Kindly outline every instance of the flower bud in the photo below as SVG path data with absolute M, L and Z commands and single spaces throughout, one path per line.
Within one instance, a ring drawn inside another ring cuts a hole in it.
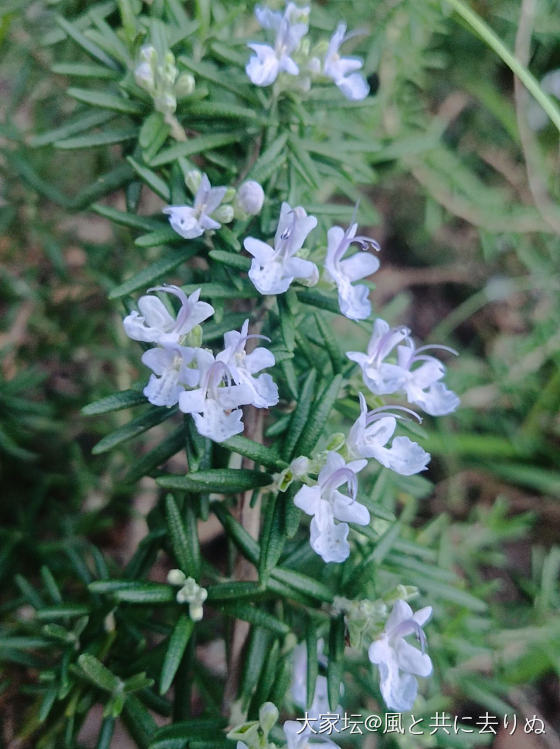
M 230 205 L 221 205 L 212 213 L 212 217 L 217 221 L 221 223 L 228 223 L 232 221 L 234 217 L 234 208 Z
M 168 91 L 164 91 L 157 94 L 154 98 L 154 106 L 156 110 L 164 114 L 168 114 L 174 112 L 176 108 L 176 99 L 174 95 Z
M 181 570 L 177 569 L 173 569 L 168 572 L 167 578 L 167 582 L 172 585 L 183 585 L 186 580 L 186 576 Z
M 260 213 L 263 205 L 265 196 L 262 186 L 254 180 L 250 180 L 243 183 L 239 189 L 237 195 L 237 204 L 242 211 L 249 215 L 256 215 Z
M 195 88 L 195 78 L 191 73 L 187 72 L 182 72 L 179 76 L 176 82 L 175 87 L 175 92 L 177 97 L 180 98 L 186 97 L 190 95 L 194 92 Z
M 142 62 L 135 68 L 134 75 L 137 85 L 144 89 L 149 91 L 153 89 L 154 83 L 153 71 L 149 62 Z
M 279 716 L 279 712 L 276 706 L 271 702 L 266 702 L 259 708 L 259 722 L 262 729 L 266 737 L 277 721 Z
M 196 194 L 199 188 L 202 177 L 202 173 L 198 170 L 194 169 L 193 170 L 189 170 L 185 176 L 185 181 L 186 185 L 190 191 L 194 194 Z
M 232 187 L 228 187 L 225 194 L 223 200 L 222 198 L 222 203 L 231 203 L 234 199 L 235 198 L 237 193 L 236 189 Z

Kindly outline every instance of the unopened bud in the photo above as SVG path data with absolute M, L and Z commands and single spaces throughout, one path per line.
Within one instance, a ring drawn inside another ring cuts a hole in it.
M 166 91 L 161 93 L 160 93 L 154 97 L 154 105 L 156 110 L 164 114 L 169 114 L 174 112 L 176 108 L 176 97 L 171 93 Z
M 186 185 L 190 191 L 194 194 L 196 194 L 199 188 L 202 178 L 202 174 L 199 170 L 193 169 L 194 170 L 189 170 L 185 176 L 185 181 Z
M 182 72 L 179 76 L 176 82 L 175 87 L 175 92 L 177 97 L 180 98 L 186 97 L 190 95 L 194 92 L 195 88 L 195 79 L 192 74 L 187 72 Z
M 168 572 L 167 578 L 167 582 L 172 585 L 183 585 L 186 580 L 186 576 L 181 570 L 177 569 L 173 569 Z
M 260 213 L 264 202 L 265 195 L 262 186 L 254 180 L 250 180 L 243 183 L 239 189 L 237 195 L 237 204 L 242 211 L 249 215 L 256 215 Z
M 276 706 L 271 702 L 266 702 L 259 708 L 259 722 L 262 729 L 266 737 L 277 721 L 279 716 L 279 712 Z
M 212 217 L 217 221 L 221 223 L 228 223 L 232 221 L 234 217 L 234 208 L 230 205 L 221 205 L 212 213 Z
M 153 71 L 149 62 L 142 62 L 135 68 L 134 75 L 137 85 L 144 89 L 149 91 L 153 89 L 154 83 Z

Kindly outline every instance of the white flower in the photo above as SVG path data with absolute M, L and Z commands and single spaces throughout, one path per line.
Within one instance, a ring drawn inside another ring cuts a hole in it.
M 456 354 L 455 350 L 442 345 L 429 345 L 416 348 L 411 340 L 410 345 L 397 347 L 397 363 L 407 374 L 403 385 L 408 401 L 421 407 L 427 413 L 433 416 L 445 415 L 456 410 L 460 403 L 459 397 L 445 386 L 440 380 L 444 377 L 446 368 L 441 362 L 431 355 L 425 355 L 425 351 L 436 348 Z M 413 366 L 421 361 L 420 366 Z
M 258 86 L 270 86 L 282 71 L 292 75 L 298 75 L 300 69 L 290 55 L 298 48 L 301 40 L 308 30 L 307 18 L 309 14 L 309 7 L 299 8 L 293 3 L 289 1 L 284 13 L 275 12 L 257 5 L 255 12 L 258 21 L 263 28 L 275 31 L 276 35 L 274 47 L 264 44 L 254 43 L 247 45 L 256 53 L 250 59 L 246 67 L 246 72 L 252 83 Z
M 309 216 L 302 207 L 291 208 L 289 203 L 283 202 L 273 247 L 258 239 L 249 237 L 244 240 L 244 247 L 254 257 L 249 272 L 249 278 L 261 294 L 277 294 L 284 293 L 296 278 L 307 285 L 316 284 L 319 275 L 317 266 L 310 261 L 294 256 L 302 247 L 307 235 L 317 226 L 317 219 L 313 216 Z
M 210 304 L 198 301 L 200 294 L 199 288 L 188 297 L 179 287 L 171 285 L 163 285 L 148 290 L 166 292 L 178 297 L 181 302 L 181 306 L 175 319 L 169 312 L 164 304 L 157 296 L 151 295 L 142 296 L 138 302 L 140 313 L 136 311 L 129 314 L 123 321 L 124 328 L 127 335 L 134 340 L 170 345 L 180 343 L 182 337 L 186 335 L 195 327 L 213 314 L 214 310 Z
M 199 373 L 197 369 L 187 366 L 194 360 L 197 349 L 175 345 L 169 346 L 152 348 L 144 352 L 141 361 L 155 373 L 150 376 L 149 381 L 143 391 L 148 401 L 154 405 L 170 407 L 177 403 L 180 395 L 186 387 L 193 387 L 198 383 Z
M 388 709 L 400 712 L 411 710 L 415 700 L 418 686 L 415 676 L 428 677 L 432 671 L 432 663 L 430 658 L 425 652 L 425 637 L 422 627 L 431 617 L 432 607 L 425 607 L 413 614 L 411 607 L 404 600 L 397 600 L 389 617 L 382 635 L 370 645 L 368 653 L 370 661 L 378 666 L 381 692 Z M 422 652 L 409 644 L 404 638 L 414 633 L 422 645 Z
M 313 516 L 310 527 L 310 537 L 311 547 L 327 562 L 331 561 L 342 562 L 349 556 L 349 546 L 347 542 L 348 528 L 347 521 L 362 525 L 368 525 L 370 518 L 369 512 L 365 506 L 356 501 L 357 491 L 357 481 L 356 474 L 367 464 L 367 460 L 357 460 L 346 464 L 341 455 L 332 451 L 328 453 L 326 463 L 319 474 L 317 486 L 303 486 L 294 497 L 294 503 L 306 513 Z M 348 496 L 337 490 L 345 483 L 352 496 Z M 335 519 L 341 523 L 334 523 Z
M 197 389 L 182 392 L 179 397 L 179 407 L 182 412 L 192 414 L 199 433 L 217 442 L 222 442 L 230 437 L 243 431 L 242 412 L 238 407 L 250 403 L 253 396 L 252 389 L 246 385 L 233 385 L 222 381 L 231 379 L 228 369 L 223 362 L 215 361 L 212 353 L 204 349 L 196 349 L 198 366 L 200 373 L 200 383 Z
M 237 205 L 242 212 L 248 215 L 258 215 L 262 208 L 265 197 L 264 191 L 261 185 L 257 182 L 253 180 L 248 180 L 241 185 L 237 192 L 236 201 Z
M 170 225 L 182 238 L 189 239 L 199 237 L 207 230 L 215 230 L 220 228 L 221 224 L 212 218 L 211 214 L 218 208 L 227 191 L 227 187 L 218 187 L 212 188 L 206 174 L 202 174 L 200 184 L 196 193 L 193 206 L 182 206 L 172 205 L 164 207 L 163 212 L 169 216 Z
M 249 320 L 244 321 L 241 332 L 231 331 L 224 335 L 224 350 L 216 356 L 216 360 L 222 362 L 226 365 L 233 380 L 237 385 L 245 385 L 251 389 L 252 395 L 251 404 L 258 408 L 268 408 L 277 404 L 279 399 L 278 388 L 269 374 L 265 373 L 254 378 L 256 372 L 275 365 L 275 357 L 270 351 L 263 347 L 258 347 L 248 354 L 245 351 L 246 341 L 257 336 L 248 335 Z
M 367 355 L 359 352 L 347 352 L 348 358 L 358 363 L 361 368 L 364 383 L 376 395 L 392 394 L 403 390 L 409 402 L 418 405 L 431 415 L 435 416 L 447 414 L 455 410 L 460 402 L 459 398 L 440 381 L 445 374 L 445 367 L 439 360 L 425 352 L 432 349 L 444 350 L 457 355 L 456 351 L 444 345 L 429 345 L 416 348 L 407 327 L 392 328 L 383 320 L 377 319 L 374 324 L 373 334 L 368 345 Z M 396 364 L 384 361 L 397 348 Z
M 362 393 L 359 393 L 360 405 L 360 415 L 351 428 L 347 440 L 347 446 L 352 457 L 361 458 L 374 458 L 384 466 L 404 475 L 412 475 L 425 469 L 430 459 L 430 455 L 419 445 L 406 437 L 395 437 L 390 448 L 385 447 L 393 435 L 399 415 L 387 412 L 392 407 L 381 407 L 368 413 L 366 400 Z M 393 409 L 404 410 L 420 420 L 418 416 L 408 409 L 394 406 Z
M 362 62 L 359 58 L 341 57 L 339 53 L 339 48 L 349 37 L 346 33 L 346 27 L 345 23 L 340 23 L 335 32 L 331 38 L 323 66 L 323 73 L 331 78 L 337 86 L 348 99 L 356 101 L 364 99 L 369 94 L 369 87 L 364 77 L 356 71 L 362 67 Z
M 337 749 L 338 745 L 333 742 L 324 736 L 313 733 L 309 727 L 304 727 L 299 721 L 286 721 L 283 725 L 284 734 L 287 742 L 286 749 L 312 749 L 315 747 L 329 747 L 332 749 Z M 325 713 L 330 714 L 329 709 Z
M 360 365 L 365 385 L 376 395 L 393 394 L 401 388 L 406 378 L 406 372 L 400 367 L 395 364 L 387 363 L 384 360 L 401 341 L 410 340 L 410 330 L 403 326 L 393 329 L 383 320 L 379 318 L 374 321 L 373 332 L 367 347 L 367 355 L 360 352 L 346 352 L 347 357 Z
M 379 250 L 379 246 L 376 241 L 366 237 L 356 235 L 358 223 L 352 223 L 345 232 L 340 226 L 333 226 L 328 232 L 328 245 L 325 265 L 328 275 L 337 284 L 339 304 L 342 314 L 350 319 L 359 320 L 367 318 L 371 313 L 371 305 L 368 297 L 369 293 L 367 286 L 363 285 L 352 286 L 352 282 L 366 277 L 377 271 L 380 264 L 378 258 L 366 251 L 370 247 Z M 352 243 L 360 244 L 361 250 L 346 260 L 341 259 Z

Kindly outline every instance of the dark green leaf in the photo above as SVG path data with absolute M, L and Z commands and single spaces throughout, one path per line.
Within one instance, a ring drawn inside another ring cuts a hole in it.
M 145 110 L 145 106 L 136 101 L 119 96 L 92 89 L 83 89 L 74 87 L 70 87 L 67 91 L 68 95 L 75 99 L 91 106 L 127 114 L 133 114 L 137 115 L 142 114 Z
M 235 493 L 269 485 L 272 480 L 268 474 L 246 469 L 210 469 L 210 470 L 191 473 L 184 476 L 164 476 L 157 479 L 157 483 L 164 488 L 181 490 L 200 493 L 205 492 Z
M 91 416 L 119 410 L 144 403 L 146 403 L 146 398 L 141 391 L 133 390 L 126 390 L 111 395 L 89 404 L 82 408 L 81 412 L 85 415 Z
M 311 369 L 305 381 L 295 410 L 292 415 L 287 433 L 285 438 L 282 452 L 285 459 L 289 460 L 295 456 L 294 451 L 309 416 L 313 400 L 313 396 L 317 374 L 316 369 Z
M 123 443 L 138 436 L 154 426 L 165 420 L 175 413 L 177 409 L 173 408 L 153 407 L 143 414 L 134 419 L 103 438 L 92 449 L 92 454 L 100 454 L 106 452 Z
M 253 441 L 241 435 L 235 435 L 222 443 L 223 446 L 245 457 L 249 458 L 258 464 L 275 469 L 281 470 L 287 466 L 287 463 L 280 458 L 274 449 Z
M 153 158 L 151 162 L 151 166 L 156 167 L 175 161 L 181 157 L 186 157 L 203 152 L 207 152 L 213 149 L 239 141 L 245 135 L 244 131 L 231 131 L 227 132 L 202 135 L 184 142 L 179 143 L 166 149 Z
M 115 299 L 124 296 L 140 289 L 145 290 L 161 277 L 166 275 L 171 271 L 194 255 L 199 251 L 199 246 L 196 242 L 194 247 L 189 246 L 188 248 L 175 251 L 166 255 L 159 260 L 148 266 L 125 281 L 110 292 L 109 299 Z
M 160 681 L 160 694 L 165 694 L 170 687 L 183 657 L 184 652 L 193 630 L 194 622 L 182 613 L 177 621 L 170 637 L 162 667 Z
M 189 533 L 186 532 L 183 520 L 177 506 L 174 498 L 172 494 L 168 494 L 165 499 L 167 525 L 169 532 L 171 543 L 175 558 L 179 567 L 187 576 L 191 576 L 198 579 L 200 573 L 198 549 L 194 550 L 192 546 L 193 533 L 191 528 Z M 194 535 L 196 538 L 196 529 Z
M 321 436 L 331 410 L 338 396 L 342 382 L 342 376 L 338 374 L 313 403 L 310 415 L 303 430 L 294 452 L 297 455 L 310 455 L 317 444 Z

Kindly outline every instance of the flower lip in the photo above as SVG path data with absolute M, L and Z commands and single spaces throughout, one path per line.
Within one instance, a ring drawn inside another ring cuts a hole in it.
M 172 332 L 176 330 L 180 330 L 186 320 L 191 312 L 191 303 L 189 299 L 181 288 L 175 285 L 165 285 L 148 288 L 148 292 L 155 292 L 159 291 L 172 294 L 178 298 L 181 302 L 181 307 L 177 316 L 175 324 L 173 327 Z M 196 302 L 199 296 L 195 300 Z
M 357 479 L 355 472 L 351 469 L 347 467 L 341 467 L 332 473 L 323 485 L 323 489 L 327 492 L 334 489 L 344 483 L 346 483 L 350 491 L 351 496 L 354 501 L 356 499 L 358 486 Z
M 409 618 L 399 623 L 389 634 L 389 638 L 402 638 L 414 633 L 421 647 L 422 653 L 424 653 L 427 645 L 427 639 L 421 625 L 412 618 Z

